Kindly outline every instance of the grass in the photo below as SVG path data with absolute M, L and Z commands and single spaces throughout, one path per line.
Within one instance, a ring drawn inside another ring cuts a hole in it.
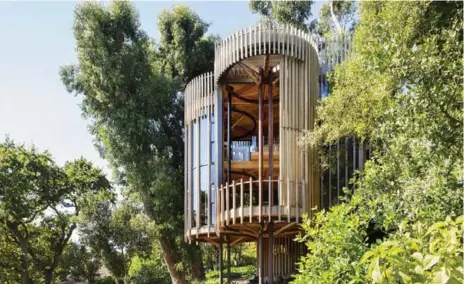
M 231 278 L 232 280 L 237 279 L 250 279 L 254 278 L 256 273 L 256 269 L 255 265 L 246 265 L 248 266 L 232 267 L 231 268 Z M 206 273 L 206 280 L 201 283 L 205 284 L 215 284 L 219 283 L 219 271 L 215 270 L 216 271 L 210 271 Z M 227 269 L 225 267 L 223 274 L 224 279 L 225 281 L 226 273 Z

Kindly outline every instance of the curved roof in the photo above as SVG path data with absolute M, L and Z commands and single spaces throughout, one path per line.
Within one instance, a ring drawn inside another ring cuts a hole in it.
M 271 22 L 266 23 L 259 23 L 236 32 L 232 34 L 215 47 L 215 63 L 214 70 L 215 80 L 218 81 L 224 72 L 228 70 L 234 64 L 246 58 L 259 55 L 268 54 L 275 54 L 291 56 L 303 61 L 309 56 L 307 52 L 313 52 L 318 53 L 317 44 L 311 35 L 289 25 L 282 25 Z

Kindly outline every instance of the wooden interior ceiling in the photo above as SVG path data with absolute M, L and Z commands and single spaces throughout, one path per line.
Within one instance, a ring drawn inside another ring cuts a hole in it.
M 223 112 L 224 129 L 227 129 L 228 103 L 228 96 L 232 89 L 232 108 L 231 131 L 232 141 L 251 140 L 252 136 L 258 136 L 259 106 L 258 94 L 260 77 L 260 68 L 263 68 L 263 85 L 262 89 L 263 101 L 262 127 L 264 137 L 263 176 L 268 176 L 268 162 L 269 158 L 267 145 L 268 141 L 269 109 L 268 103 L 269 95 L 269 89 L 272 88 L 273 112 L 273 122 L 274 127 L 273 134 L 274 140 L 279 137 L 279 66 L 281 55 L 263 55 L 246 59 L 232 66 L 224 76 L 219 81 L 219 86 L 222 90 L 224 111 Z M 247 179 L 252 176 L 254 179 L 258 177 L 258 153 L 251 153 L 251 161 L 232 161 L 232 180 L 237 180 L 241 178 Z M 279 154 L 274 151 L 273 158 L 273 176 L 278 176 L 279 172 Z M 227 171 L 227 163 L 224 163 L 223 169 Z M 224 141 L 226 141 L 226 132 L 224 132 Z M 279 146 L 275 144 L 275 149 Z
M 258 136 L 258 130 L 257 126 L 259 115 L 258 95 L 259 81 L 259 69 L 262 67 L 266 78 L 268 76 L 268 72 L 272 72 L 273 79 L 272 90 L 272 97 L 274 102 L 273 109 L 274 137 L 279 137 L 278 129 L 279 115 L 279 74 L 278 67 L 281 55 L 263 55 L 246 59 L 232 66 L 229 70 L 219 81 L 223 93 L 224 117 L 223 121 L 227 123 L 227 110 L 228 92 L 227 88 L 233 88 L 232 105 L 233 107 L 231 129 L 233 141 L 242 140 L 251 140 L 251 136 Z M 269 88 L 267 82 L 263 83 L 263 135 L 267 137 L 269 119 L 267 102 L 269 94 Z

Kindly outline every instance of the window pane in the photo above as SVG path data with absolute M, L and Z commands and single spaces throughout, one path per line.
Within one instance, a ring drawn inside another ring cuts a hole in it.
M 208 121 L 205 117 L 200 120 L 200 164 L 205 166 L 208 162 L 207 157 L 208 159 Z
M 192 124 L 193 133 L 192 138 L 192 154 L 193 158 L 192 165 L 193 168 L 196 167 L 197 163 L 197 148 L 198 130 L 198 126 L 196 122 Z

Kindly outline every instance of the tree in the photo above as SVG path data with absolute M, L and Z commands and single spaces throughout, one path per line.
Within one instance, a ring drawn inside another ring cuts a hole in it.
M 131 279 L 131 283 L 138 284 L 149 284 L 153 283 L 166 284 L 171 283 L 169 275 L 167 271 L 166 266 L 162 258 L 159 246 L 157 243 L 154 243 L 151 253 L 148 257 L 143 257 L 137 256 L 133 257 L 131 266 L 129 272 Z
M 165 10 L 160 13 L 158 17 L 158 26 L 161 38 L 160 37 L 159 53 L 158 57 L 163 67 L 161 68 L 172 78 L 179 78 L 181 82 L 185 84 L 191 79 L 208 71 L 212 71 L 214 60 L 214 49 L 215 45 L 219 40 L 218 36 L 205 36 L 209 26 L 209 24 L 205 22 L 193 11 L 187 6 L 178 5 L 171 10 Z
M 66 278 L 69 274 L 76 280 L 81 280 L 79 279 L 87 280 L 87 282 L 91 284 L 95 282 L 96 277 L 99 276 L 97 272 L 101 268 L 102 264 L 101 260 L 99 255 L 92 250 L 85 246 L 77 243 L 71 242 L 66 248 L 60 261 L 59 270 L 62 278 Z
M 323 4 L 319 12 L 319 17 L 310 23 L 310 30 L 322 36 L 328 37 L 331 33 L 337 35 L 346 34 L 352 30 L 356 24 L 355 19 L 356 5 L 355 1 L 338 1 L 332 0 L 327 3 Z
M 463 66 L 457 63 L 463 56 L 462 43 L 463 3 L 454 2 L 361 2 L 360 7 L 360 20 L 354 35 L 354 52 L 348 60 L 336 67 L 331 77 L 332 90 L 328 98 L 323 100 L 318 108 L 319 121 L 314 131 L 306 134 L 302 142 L 324 153 L 321 147 L 347 137 L 355 137 L 372 145 L 372 157 L 353 181 L 355 191 L 347 191 L 346 202 L 328 212 L 318 212 L 315 220 L 308 220 L 305 239 L 311 253 L 304 257 L 296 283 L 332 283 L 341 279 L 355 283 L 391 281 L 426 281 L 441 276 L 439 284 L 462 280 L 462 263 L 455 260 L 462 257 L 462 250 L 457 249 L 455 242 L 462 242 L 453 236 L 459 232 L 456 227 L 462 222 L 463 201 L 462 158 L 463 137 L 462 82 Z M 333 236 L 345 236 L 342 243 L 332 243 L 338 239 Z M 426 235 L 422 228 L 430 228 Z
M 5 224 L 1 223 L 0 226 L 0 283 L 12 284 L 21 282 L 21 274 L 22 270 L 20 258 L 21 258 L 21 250 L 15 245 L 13 241 L 9 235 Z
M 294 26 L 305 31 L 309 30 L 306 22 L 311 16 L 311 8 L 314 1 L 267 1 L 251 0 L 249 3 L 249 7 L 252 13 L 257 13 L 265 17 L 276 20 L 278 22 L 284 24 L 289 24 Z
M 22 145 L 17 145 L 9 139 L 0 145 L 0 183 L 2 187 L 0 193 L 0 217 L 8 235 L 7 239 L 20 250 L 21 276 L 22 283 L 32 283 L 32 275 L 36 272 L 41 272 L 44 283 L 52 283 L 54 276 L 54 272 L 58 265 L 63 252 L 77 225 L 76 218 L 86 206 L 86 201 L 96 195 L 109 192 L 110 185 L 101 170 L 94 168 L 92 164 L 83 159 L 67 162 L 63 168 L 58 167 L 47 152 L 41 153 L 33 148 L 29 149 Z
M 95 202 L 92 210 L 82 217 L 82 222 L 79 231 L 83 243 L 92 248 L 92 250 L 99 253 L 102 257 L 105 265 L 116 279 L 122 279 L 125 283 L 129 283 L 129 271 L 133 259 L 137 256 L 146 257 L 150 254 L 153 244 L 154 231 L 153 224 L 143 212 L 140 205 L 130 200 L 126 200 L 116 206 L 111 206 L 110 202 L 105 200 Z
M 198 73 L 213 70 L 212 58 L 207 58 L 206 54 L 211 54 L 212 42 L 202 39 L 206 26 L 196 14 L 183 8 L 176 9 L 172 17 L 179 17 L 171 20 L 167 11 L 160 21 L 162 28 L 162 43 L 159 51 L 153 42 L 140 28 L 137 12 L 130 3 L 117 1 L 106 7 L 97 3 L 84 3 L 77 6 L 75 13 L 74 34 L 76 40 L 79 65 L 63 67 L 60 72 L 64 84 L 69 92 L 83 96 L 82 105 L 82 113 L 92 121 L 91 131 L 95 138 L 97 147 L 113 168 L 120 182 L 141 195 L 146 214 L 156 223 L 156 238 L 159 243 L 172 279 L 173 283 L 184 283 L 189 271 L 194 279 L 202 276 L 201 252 L 197 246 L 184 244 L 183 237 L 183 150 L 183 114 L 182 97 L 178 94 L 184 81 Z M 185 38 L 193 31 L 193 38 Z M 175 55 L 179 51 L 185 58 Z M 196 62 L 195 66 L 186 63 Z M 197 61 L 196 54 L 200 54 Z M 206 63 L 201 62 L 203 57 Z

